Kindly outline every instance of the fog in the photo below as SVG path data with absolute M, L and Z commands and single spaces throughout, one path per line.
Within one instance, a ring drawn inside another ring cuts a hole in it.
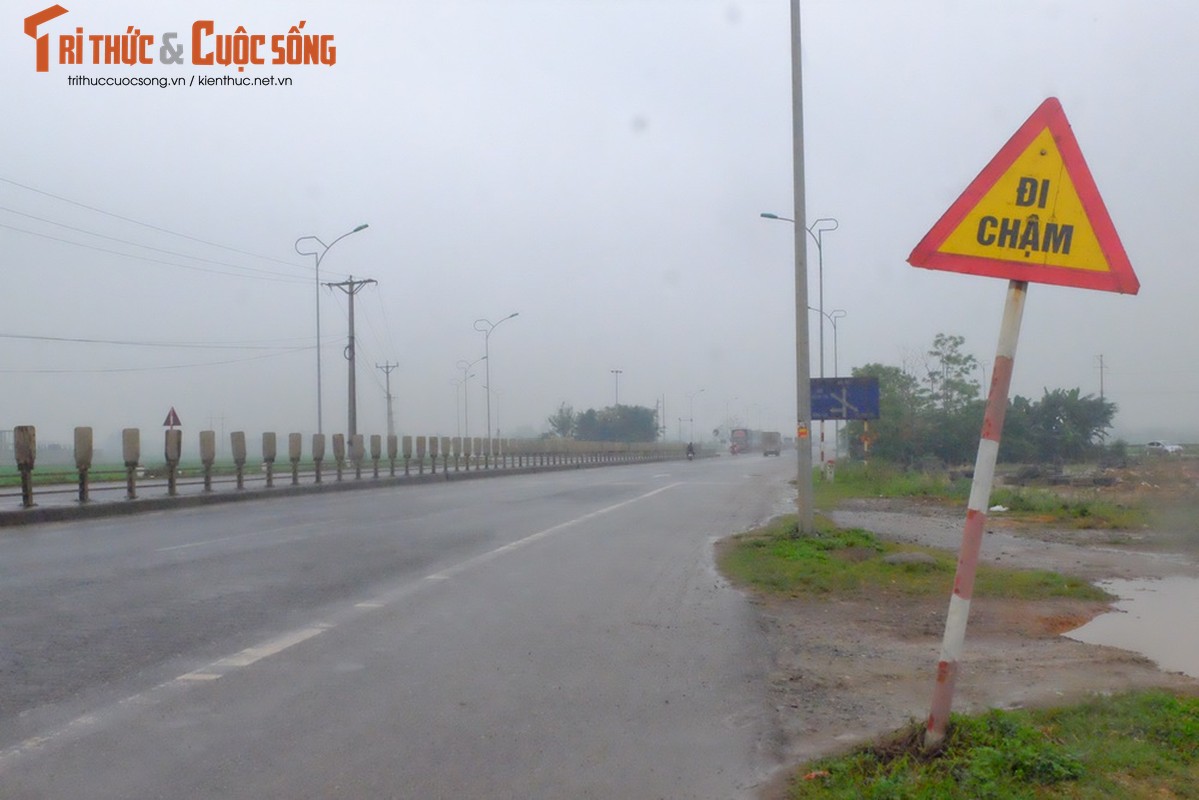
M 539 434 L 560 404 L 599 409 L 618 401 L 652 407 L 664 400 L 663 424 L 670 439 L 733 422 L 791 433 L 795 416 L 793 245 L 791 224 L 763 219 L 759 213 L 792 214 L 790 55 L 788 2 L 530 0 L 237 4 L 224 1 L 125 2 L 68 6 L 38 34 L 176 32 L 187 49 L 194 20 L 212 19 L 217 33 L 283 34 L 304 19 L 304 33 L 334 35 L 334 64 L 221 66 L 165 65 L 139 65 L 35 67 L 35 42 L 21 27 L 43 4 L 9 6 L 0 31 L 0 91 L 6 106 L 0 179 L 0 250 L 5 278 L 0 343 L 0 428 L 36 424 L 40 443 L 69 441 L 74 425 L 92 425 L 99 445 L 122 427 L 140 427 L 150 443 L 173 406 L 191 443 L 198 429 L 313 432 L 317 426 L 314 258 L 296 254 L 295 240 L 314 235 L 327 243 L 367 222 L 325 253 L 320 280 L 375 279 L 355 297 L 359 432 L 386 433 L 385 374 L 375 366 L 390 363 L 398 433 L 457 435 L 465 398 L 472 436 L 484 435 L 484 363 L 461 394 L 457 364 L 485 354 L 476 320 L 500 321 L 489 342 L 492 429 L 505 436 Z M 960 334 L 989 373 L 1005 291 L 1003 280 L 914 269 L 904 261 L 913 247 L 1044 97 L 1058 96 L 1143 288 L 1137 297 L 1032 284 L 1011 391 L 1038 398 L 1045 387 L 1100 391 L 1119 406 L 1114 433 L 1129 439 L 1199 440 L 1193 298 L 1199 295 L 1198 230 L 1186 213 L 1199 168 L 1191 139 L 1199 77 L 1199 8 L 1193 2 L 1064 0 L 987 3 L 810 0 L 802 5 L 808 219 L 836 218 L 839 228 L 823 235 L 823 308 L 847 312 L 824 332 L 826 376 L 874 361 L 897 365 L 920 357 L 938 332 Z M 320 295 L 324 430 L 345 431 L 347 297 L 324 287 Z M 291 78 L 291 86 L 71 86 L 71 76 L 218 77 Z M 811 304 L 820 304 L 815 247 L 809 249 Z M 811 313 L 812 368 L 818 363 L 819 314 Z

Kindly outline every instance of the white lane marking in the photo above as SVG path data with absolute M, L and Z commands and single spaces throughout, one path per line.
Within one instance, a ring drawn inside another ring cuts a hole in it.
M 565 529 L 619 509 L 679 486 L 684 483 L 676 482 L 651 491 L 644 494 L 588 513 L 574 519 L 563 522 L 509 543 L 426 577 L 425 580 L 443 580 L 454 576 L 470 568 L 491 560 L 505 553 L 510 552 Z
M 260 645 L 248 648 L 238 653 L 221 659 L 209 665 L 216 668 L 233 667 L 246 667 L 327 631 L 331 627 L 327 625 L 319 625 L 290 632 Z
M 314 522 L 306 524 L 283 526 L 253 531 L 235 535 L 177 545 L 158 548 L 154 552 L 165 552 L 191 548 L 241 539 L 256 536 L 286 531 L 293 532 L 300 529 L 317 527 Z
M 333 628 L 333 624 L 319 623 L 309 627 L 301 628 L 219 660 L 124 699 L 103 710 L 83 715 L 52 731 L 31 737 L 0 753 L 0 775 L 12 759 L 55 741 L 82 734 L 99 723 L 112 710 L 134 704 L 154 704 L 162 698 L 165 691 L 198 683 L 218 680 L 232 670 L 245 667 L 317 636 Z M 542 530 L 460 563 L 441 572 L 426 576 L 425 581 L 445 580 L 467 569 L 583 522 L 611 512 L 684 484 L 679 482 L 664 486 L 641 495 L 600 509 Z M 372 609 L 383 607 L 413 593 L 420 583 L 404 586 L 380 596 L 377 602 L 356 603 L 355 608 Z M 197 546 L 204 543 L 174 547 Z

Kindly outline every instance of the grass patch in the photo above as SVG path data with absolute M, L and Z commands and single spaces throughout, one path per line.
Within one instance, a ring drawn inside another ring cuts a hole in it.
M 884 462 L 871 462 L 867 464 L 853 463 L 838 465 L 834 481 L 826 481 L 817 476 L 815 484 L 815 497 L 817 506 L 823 509 L 831 509 L 844 500 L 858 498 L 926 498 L 948 502 L 955 501 L 965 502 L 969 495 L 970 481 L 966 478 L 951 479 L 947 472 L 930 473 L 904 470 Z
M 922 752 L 923 725 L 915 723 L 876 745 L 801 766 L 788 790 L 791 800 L 825 799 L 930 800 L 937 798 L 983 798 L 991 800 L 1071 798 L 1199 798 L 1199 698 L 1149 691 L 1096 699 L 1070 707 L 1013 711 L 994 710 L 975 717 L 953 715 L 943 745 L 934 755 Z
M 798 536 L 795 516 L 781 518 L 764 528 L 737 535 L 723 545 L 717 561 L 722 572 L 734 582 L 766 593 L 787 596 L 850 594 L 882 591 L 914 596 L 949 596 L 956 566 L 956 556 L 941 550 L 888 543 L 862 529 L 840 529 L 821 518 L 816 535 Z M 975 580 L 974 595 L 1022 599 L 1070 598 L 1101 601 L 1112 599 L 1107 593 L 1082 580 L 1043 570 L 1016 570 L 980 565 Z M 925 554 L 932 563 L 887 563 L 885 556 L 903 552 Z
M 1096 529 L 1139 528 L 1149 523 L 1149 515 L 1144 503 L 1121 503 L 1099 498 L 1065 496 L 1047 490 L 1001 487 L 992 490 L 991 505 L 1002 505 L 1009 510 L 1004 515 L 1079 528 Z
M 883 462 L 874 462 L 867 464 L 853 463 L 837 467 L 834 481 L 815 480 L 815 504 L 823 510 L 830 510 L 846 500 L 861 498 L 906 498 L 926 500 L 964 507 L 969 497 L 971 479 L 942 472 L 929 473 L 905 470 Z M 1084 529 L 1140 529 L 1150 522 L 1149 510 L 1144 502 L 1119 502 L 1104 498 L 1039 489 L 996 487 L 992 490 L 990 504 L 1004 506 L 1003 518 Z

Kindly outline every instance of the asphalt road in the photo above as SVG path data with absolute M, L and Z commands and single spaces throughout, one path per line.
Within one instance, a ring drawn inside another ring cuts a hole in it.
M 793 460 L 742 456 L 287 498 L 14 529 L 0 536 L 0 798 L 721 798 L 745 796 L 776 765 L 775 714 L 766 686 L 767 653 L 747 600 L 716 577 L 711 561 L 713 540 L 759 522 L 787 505 Z

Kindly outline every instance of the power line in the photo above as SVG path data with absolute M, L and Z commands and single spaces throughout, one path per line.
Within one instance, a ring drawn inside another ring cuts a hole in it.
M 261 259 L 295 267 L 294 263 L 221 244 L 178 232 L 108 211 L 77 201 L 20 183 L 8 178 L 0 177 L 1 182 L 94 212 L 149 229 L 186 239 L 191 241 Z
M 241 343 L 163 342 L 99 339 L 76 337 L 62 337 L 22 334 L 0 333 L 0 339 L 10 339 L 72 343 L 101 344 L 129 346 L 173 348 L 265 350 L 295 349 L 277 344 L 272 345 L 265 342 L 253 343 Z M 308 341 L 307 336 L 303 339 L 276 340 L 280 342 Z
M 0 374 L 98 374 L 144 372 L 186 369 L 211 366 L 219 366 L 254 361 L 311 350 L 311 346 L 286 349 L 285 351 L 248 357 L 241 359 L 185 364 L 144 367 L 109 368 L 71 369 L 0 369 Z
M 283 275 L 276 277 L 268 275 L 250 275 L 234 273 L 191 265 L 181 264 L 148 257 L 135 255 L 83 243 L 0 223 L 0 228 L 3 228 L 43 238 L 126 258 L 212 274 L 216 274 L 234 277 L 292 283 L 307 283 L 306 279 L 297 276 Z
M 188 254 L 163 248 L 156 247 L 88 230 L 6 207 L 0 206 L 0 211 L 4 211 L 9 213 L 94 237 L 166 254 L 231 268 L 268 275 L 282 277 L 297 281 L 303 280 L 300 276 L 271 270 L 265 270 Z M 55 239 L 59 241 L 73 243 L 86 247 L 91 247 L 86 244 L 63 239 Z M 9 228 L 16 231 L 40 235 L 32 232 L 17 228 Z M 308 269 L 297 265 L 297 269 Z

